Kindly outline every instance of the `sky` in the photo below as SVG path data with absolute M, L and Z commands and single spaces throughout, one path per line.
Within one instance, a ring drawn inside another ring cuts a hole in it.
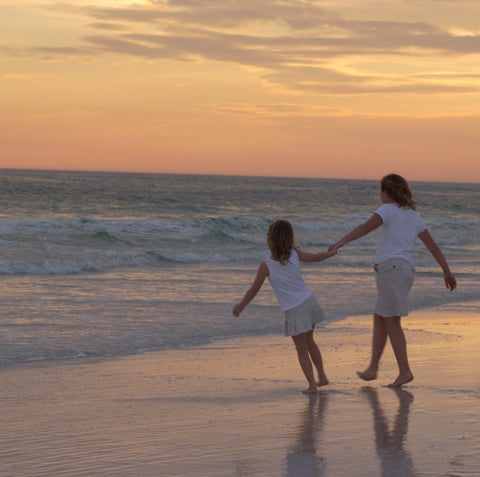
M 0 0 L 0 168 L 56 169 L 376 179 L 392 171 L 412 180 L 480 182 L 480 0 L 119 0 Z

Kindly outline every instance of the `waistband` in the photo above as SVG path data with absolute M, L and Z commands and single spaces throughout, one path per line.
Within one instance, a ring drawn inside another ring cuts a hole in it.
M 392 258 L 382 262 L 374 264 L 373 268 L 375 272 L 381 272 L 389 270 L 398 269 L 403 269 L 407 267 L 415 272 L 415 269 L 408 261 L 401 258 Z

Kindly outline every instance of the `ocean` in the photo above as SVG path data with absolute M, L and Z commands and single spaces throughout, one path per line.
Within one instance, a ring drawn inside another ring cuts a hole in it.
M 225 338 L 283 333 L 283 319 L 268 281 L 239 319 L 230 314 L 234 303 L 240 300 L 254 278 L 259 263 L 268 255 L 266 232 L 272 218 L 286 218 L 293 223 L 298 244 L 307 251 L 323 250 L 352 228 L 366 220 L 380 204 L 378 181 L 88 172 L 0 170 L 0 277 L 2 289 L 0 328 L 0 365 L 10 365 L 21 362 L 121 356 L 149 351 L 200 345 Z M 420 241 L 416 249 L 416 280 L 410 298 L 411 312 L 448 303 L 466 311 L 480 298 L 480 184 L 411 182 L 420 215 L 444 253 L 458 281 L 458 289 L 452 293 L 445 290 L 440 268 Z M 376 232 L 342 248 L 337 256 L 321 263 L 302 264 L 306 283 L 319 300 L 330 322 L 350 316 L 372 314 L 375 298 L 373 268 Z

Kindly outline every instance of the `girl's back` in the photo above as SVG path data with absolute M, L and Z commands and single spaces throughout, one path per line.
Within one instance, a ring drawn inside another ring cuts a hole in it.
M 290 257 L 286 263 L 282 264 L 278 261 L 271 258 L 266 259 L 265 262 L 269 270 L 268 278 L 278 301 L 281 311 L 285 311 L 299 305 L 312 294 L 306 286 L 302 277 L 300 267 L 298 255 L 295 249 L 291 249 Z

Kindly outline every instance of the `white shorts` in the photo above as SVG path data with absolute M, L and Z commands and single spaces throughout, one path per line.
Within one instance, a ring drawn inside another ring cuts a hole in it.
M 285 336 L 295 336 L 313 330 L 314 324 L 327 320 L 320 306 L 318 301 L 314 295 L 309 296 L 303 303 L 291 309 L 284 312 L 285 318 Z
M 414 269 L 412 265 L 403 259 L 392 258 L 374 266 L 376 279 L 377 291 L 377 299 L 375 307 L 375 313 L 383 317 L 403 316 L 407 316 L 409 311 L 407 298 L 414 281 Z

